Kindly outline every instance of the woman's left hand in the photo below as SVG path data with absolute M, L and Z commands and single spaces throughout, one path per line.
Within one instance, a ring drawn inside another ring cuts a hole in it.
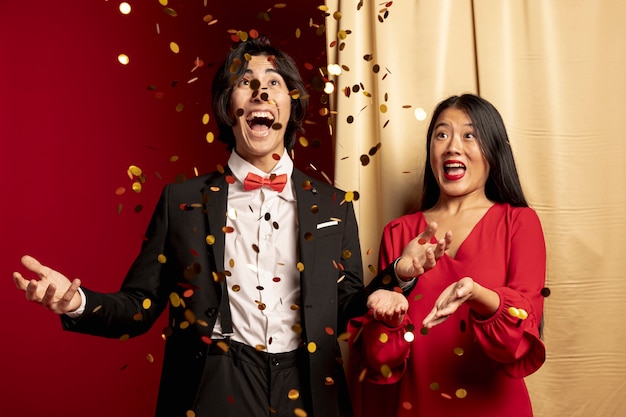
M 465 302 L 473 296 L 475 289 L 475 281 L 470 277 L 465 277 L 460 280 L 452 284 L 445 289 L 438 298 L 433 309 L 422 322 L 423 326 L 427 328 L 431 328 L 442 323 L 460 307 Z

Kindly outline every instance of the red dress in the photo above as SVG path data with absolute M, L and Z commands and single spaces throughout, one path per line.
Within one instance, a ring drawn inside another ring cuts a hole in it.
M 530 400 L 523 378 L 537 370 L 545 360 L 545 348 L 538 331 L 543 309 L 542 289 L 545 283 L 546 261 L 544 237 L 539 219 L 533 209 L 512 207 L 507 204 L 495 204 L 489 209 L 460 246 L 455 258 L 444 255 L 433 269 L 422 275 L 409 295 L 409 309 L 403 325 L 394 329 L 376 321 L 369 315 L 353 320 L 349 325 L 350 365 L 349 365 L 356 417 L 528 417 L 533 415 Z M 447 286 L 465 276 L 470 276 L 481 285 L 497 292 L 500 297 L 500 307 L 492 317 L 482 321 L 463 305 L 443 323 L 426 332 L 420 324 L 433 307 L 436 299 Z M 422 212 L 399 217 L 385 227 L 382 239 L 379 265 L 382 269 L 400 256 L 406 244 L 424 230 L 427 224 Z

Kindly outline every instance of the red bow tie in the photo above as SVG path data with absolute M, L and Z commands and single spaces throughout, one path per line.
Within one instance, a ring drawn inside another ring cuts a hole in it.
M 287 182 L 287 175 L 285 174 L 278 175 L 272 174 L 271 176 L 264 178 L 260 176 L 253 173 L 249 173 L 244 181 L 244 189 L 247 191 L 256 189 L 262 186 L 267 186 L 279 192 L 283 190 Z

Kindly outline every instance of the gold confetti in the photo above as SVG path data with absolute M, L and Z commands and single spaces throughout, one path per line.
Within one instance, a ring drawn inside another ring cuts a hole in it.
M 384 333 L 381 333 L 379 336 L 379 341 L 382 343 L 387 343 L 389 339 L 389 338 L 388 334 Z
M 123 342 L 128 340 L 130 337 L 130 335 L 129 334 L 125 334 L 121 336 L 120 336 L 119 340 Z
M 225 352 L 228 352 L 229 348 L 229 345 L 225 342 L 221 340 L 217 342 L 217 346 L 222 350 Z
M 145 298 L 142 303 L 142 307 L 146 310 L 148 310 L 151 306 L 151 300 L 149 298 Z
M 362 369 L 362 371 L 360 373 L 358 378 L 359 382 L 363 382 L 365 378 L 367 373 L 367 369 Z
M 192 310 L 188 309 L 186 309 L 184 313 L 185 317 L 186 318 L 188 322 L 192 324 L 196 322 L 196 318 L 195 314 Z
M 461 389 L 457 389 L 455 393 L 456 397 L 460 399 L 464 398 L 467 396 L 467 392 L 465 389 L 459 388 Z
M 306 411 L 300 408 L 295 408 L 294 411 L 294 415 L 297 417 L 307 417 L 307 415 L 308 415 Z
M 511 316 L 515 317 L 519 317 L 519 310 L 517 308 L 513 307 L 509 307 L 508 312 Z
M 207 244 L 212 245 L 214 244 L 216 240 L 214 235 L 207 235 L 205 239 Z
M 166 263 L 167 260 L 165 255 L 161 254 L 159 254 L 157 258 L 158 262 L 162 264 Z
M 119 9 L 122 14 L 126 15 L 130 14 L 131 10 L 131 6 L 127 2 L 123 2 L 119 4 Z
M 181 300 L 177 292 L 171 292 L 169 298 L 171 307 L 179 307 L 181 303 Z
M 301 272 L 303 272 L 305 268 L 304 264 L 302 262 L 298 262 L 296 266 L 298 271 Z
M 462 348 L 458 347 L 457 347 L 455 348 L 454 349 L 454 353 L 458 356 L 462 356 L 464 354 L 464 350 Z
M 175 17 L 177 16 L 177 12 L 173 9 L 168 7 L 165 7 L 164 10 L 165 13 L 173 17 Z
M 299 398 L 300 396 L 300 395 L 299 391 L 295 389 L 291 389 L 288 393 L 288 398 L 291 400 L 295 400 Z
M 119 54 L 118 57 L 118 62 L 123 65 L 125 65 L 129 64 L 130 58 L 125 54 Z
M 170 42 L 170 49 L 173 53 L 177 53 L 176 54 L 180 52 L 180 48 L 178 44 L 175 42 Z
M 391 368 L 387 365 L 385 364 L 381 366 L 381 370 L 380 371 L 382 375 L 386 378 L 390 378 L 392 375 L 392 373 Z
M 152 354 L 147 354 L 146 359 L 149 363 L 153 363 L 154 362 L 154 358 Z
M 317 349 L 317 346 L 315 342 L 309 342 L 307 345 L 307 349 L 309 353 L 315 353 Z

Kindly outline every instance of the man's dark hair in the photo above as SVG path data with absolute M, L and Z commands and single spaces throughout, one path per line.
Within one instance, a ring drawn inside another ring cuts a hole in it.
M 465 110 L 476 130 L 479 145 L 484 156 L 489 165 L 489 175 L 485 187 L 486 197 L 491 201 L 509 204 L 518 207 L 524 207 L 528 206 L 522 190 L 507 133 L 501 116 L 495 107 L 485 99 L 473 94 L 466 94 L 459 96 L 452 96 L 439 103 L 434 112 L 428 129 L 426 146 L 427 156 L 424 173 L 424 183 L 420 210 L 423 211 L 433 207 L 438 201 L 440 190 L 430 164 L 430 147 L 433 132 L 437 119 L 443 111 L 449 108 L 455 108 Z
M 265 35 L 238 43 L 230 52 L 224 62 L 217 71 L 214 77 L 212 87 L 212 101 L 213 111 L 219 130 L 219 140 L 226 143 L 229 151 L 235 148 L 235 137 L 231 128 L 236 124 L 236 119 L 231 108 L 231 99 L 233 88 L 246 71 L 248 64 L 246 56 L 253 56 L 264 55 L 272 58 L 276 70 L 285 81 L 292 97 L 290 117 L 285 133 L 284 144 L 287 150 L 291 150 L 295 144 L 297 131 L 303 131 L 303 122 L 305 118 L 308 105 L 308 97 L 305 86 L 294 60 L 290 56 L 271 45 L 269 40 Z

